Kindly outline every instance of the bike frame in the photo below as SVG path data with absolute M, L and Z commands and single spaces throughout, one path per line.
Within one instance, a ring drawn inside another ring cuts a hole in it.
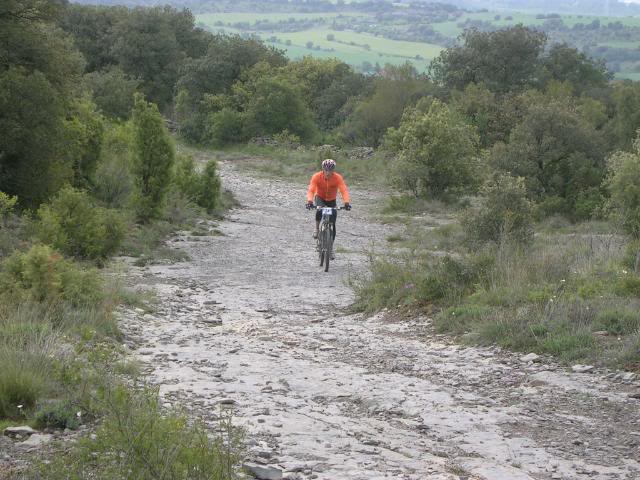
M 320 261 L 320 266 L 325 266 L 325 271 L 328 271 L 330 258 L 332 253 L 333 245 L 333 224 L 331 220 L 332 217 L 337 210 L 343 210 L 344 207 L 335 208 L 331 207 L 316 206 L 316 210 L 320 210 L 322 213 L 317 241 L 317 249 Z

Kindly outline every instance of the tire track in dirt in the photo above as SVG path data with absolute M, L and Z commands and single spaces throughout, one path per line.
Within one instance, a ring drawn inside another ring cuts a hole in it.
M 305 186 L 249 177 L 224 164 L 220 166 L 226 188 L 232 190 L 242 205 L 218 226 L 224 236 L 194 237 L 185 232 L 169 242 L 185 250 L 193 260 L 175 265 L 132 269 L 132 282 L 155 289 L 161 302 L 156 313 L 128 312 L 121 322 L 137 357 L 144 362 L 152 380 L 160 385 L 166 406 L 180 404 L 215 427 L 221 403 L 234 403 L 238 422 L 248 430 L 250 459 L 279 470 L 289 479 L 509 479 L 640 479 L 640 403 L 627 395 L 633 385 L 618 383 L 599 374 L 571 374 L 554 364 L 523 363 L 515 356 L 495 349 L 463 348 L 432 332 L 428 318 L 401 320 L 382 314 L 370 318 L 344 313 L 354 296 L 344 280 L 349 274 L 363 272 L 367 266 L 364 251 L 376 242 L 380 248 L 394 228 L 375 223 L 376 207 L 384 198 L 379 194 L 352 188 L 354 211 L 338 215 L 338 256 L 328 273 L 321 272 L 311 245 L 312 215 L 303 209 Z

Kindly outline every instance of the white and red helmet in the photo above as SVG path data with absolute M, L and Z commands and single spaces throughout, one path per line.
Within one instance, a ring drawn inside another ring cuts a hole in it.
M 332 159 L 325 159 L 322 163 L 322 170 L 329 172 L 334 171 L 336 167 L 336 162 Z

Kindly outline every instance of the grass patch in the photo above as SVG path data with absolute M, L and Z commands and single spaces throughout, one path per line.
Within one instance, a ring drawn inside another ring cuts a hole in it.
M 56 456 L 53 462 L 47 465 L 42 464 L 37 467 L 38 474 L 50 479 L 84 478 L 119 479 L 127 471 L 126 477 L 144 480 L 168 479 L 191 479 L 224 480 L 237 478 L 236 469 L 241 458 L 242 432 L 232 425 L 232 418 L 228 415 L 222 415 L 219 424 L 220 433 L 211 438 L 205 425 L 195 422 L 190 422 L 184 413 L 177 411 L 164 411 L 161 407 L 157 389 L 143 388 L 133 390 L 121 386 L 107 387 L 100 401 L 105 415 L 93 438 L 82 438 L 71 450 Z M 66 412 L 63 408 L 63 419 Z
M 370 312 L 385 308 L 414 307 L 440 311 L 433 319 L 436 331 L 453 335 L 468 343 L 485 345 L 496 344 L 513 350 L 551 355 L 566 363 L 580 361 L 616 367 L 637 368 L 640 364 L 639 336 L 640 327 L 640 278 L 627 269 L 622 238 L 602 233 L 605 228 L 602 222 L 576 226 L 565 225 L 561 233 L 552 233 L 547 222 L 535 237 L 533 244 L 523 249 L 507 245 L 489 246 L 474 251 L 467 250 L 459 223 L 426 229 L 411 222 L 404 234 L 405 239 L 392 243 L 406 248 L 391 256 L 372 258 L 370 272 L 366 277 L 351 279 L 356 295 L 355 308 Z M 596 233 L 589 234 L 591 227 Z
M 268 178 L 282 178 L 304 184 L 308 183 L 312 174 L 320 170 L 322 160 L 330 156 L 336 160 L 338 166 L 337 171 L 343 175 L 348 184 L 358 183 L 365 185 L 381 185 L 386 184 L 386 167 L 387 159 L 381 154 L 376 154 L 367 160 L 349 157 L 349 151 L 324 151 L 320 149 L 305 148 L 295 149 L 280 147 L 250 144 L 230 147 L 216 153 L 222 160 L 226 160 L 244 169 Z

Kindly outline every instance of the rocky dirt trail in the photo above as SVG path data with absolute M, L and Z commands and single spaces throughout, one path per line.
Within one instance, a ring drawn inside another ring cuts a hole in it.
M 491 349 L 461 347 L 432 332 L 429 318 L 395 319 L 389 314 L 367 318 L 345 311 L 354 298 L 344 279 L 366 269 L 366 251 L 381 234 L 380 247 L 394 228 L 376 224 L 376 210 L 383 198 L 372 193 L 353 188 L 354 210 L 338 217 L 338 255 L 328 274 L 319 269 L 311 241 L 312 215 L 304 210 L 304 186 L 248 177 L 230 165 L 221 164 L 224 183 L 242 203 L 218 227 L 225 235 L 200 237 L 185 232 L 168 242 L 186 251 L 193 260 L 169 266 L 133 267 L 132 282 L 143 288 L 155 288 L 160 301 L 156 313 L 126 313 L 121 323 L 137 358 L 142 361 L 152 381 L 160 385 L 165 405 L 181 405 L 216 428 L 221 404 L 234 406 L 236 422 L 247 429 L 249 462 L 259 478 L 355 480 L 392 479 L 640 479 L 640 401 L 630 395 L 640 387 L 636 378 L 604 372 L 575 373 L 549 362 L 522 362 L 521 356 Z

